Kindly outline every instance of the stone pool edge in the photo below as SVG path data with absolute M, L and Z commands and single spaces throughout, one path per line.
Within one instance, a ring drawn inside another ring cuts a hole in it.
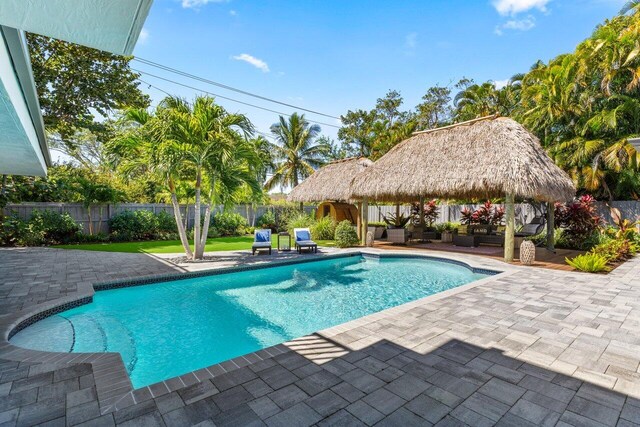
M 333 336 L 351 329 L 410 309 L 416 306 L 443 298 L 478 286 L 489 280 L 510 275 L 519 269 L 507 264 L 500 265 L 500 270 L 486 267 L 469 259 L 456 257 L 398 251 L 356 248 L 336 253 L 315 255 L 260 264 L 215 268 L 192 272 L 180 272 L 161 275 L 143 276 L 136 278 L 89 284 L 72 296 L 36 305 L 21 313 L 0 319 L 0 353 L 4 359 L 22 362 L 47 364 L 53 367 L 76 364 L 92 364 L 101 415 L 112 412 L 177 390 L 287 352 L 295 341 L 314 335 Z M 402 258 L 427 259 L 454 264 L 467 268 L 475 273 L 488 274 L 490 276 L 451 289 L 375 313 L 270 347 L 137 389 L 133 387 L 120 353 L 61 353 L 25 349 L 10 344 L 9 340 L 15 333 L 40 320 L 68 309 L 92 302 L 96 291 L 143 285 L 162 282 L 269 268 L 352 256 L 370 256 L 380 258 Z

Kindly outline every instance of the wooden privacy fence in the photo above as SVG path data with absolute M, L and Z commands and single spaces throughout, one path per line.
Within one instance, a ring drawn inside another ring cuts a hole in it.
M 53 210 L 61 213 L 66 212 L 77 222 L 82 225 L 84 231 L 89 232 L 89 221 L 88 210 L 80 203 L 48 203 L 30 202 L 32 203 L 10 204 L 3 209 L 5 216 L 14 213 L 24 219 L 29 219 L 34 210 Z M 124 211 L 146 210 L 156 213 L 163 211 L 173 216 L 173 208 L 171 204 L 151 204 L 122 203 L 118 204 L 100 205 L 91 207 L 91 216 L 94 232 L 108 232 L 108 221 L 115 215 Z M 438 206 L 439 214 L 436 223 L 450 222 L 460 222 L 461 212 L 464 207 L 475 209 L 481 205 L 452 205 L 442 204 Z M 255 221 L 268 210 L 275 208 L 271 206 L 263 206 L 239 205 L 231 209 L 231 211 L 242 215 L 250 225 L 255 225 Z M 634 220 L 640 217 L 640 201 L 614 201 L 609 204 L 621 210 L 623 217 Z M 396 209 L 395 205 L 369 205 L 369 221 L 383 221 L 383 215 L 395 214 Z M 535 211 L 531 205 L 525 204 L 516 204 L 516 222 L 520 225 L 525 223 L 535 216 Z M 187 217 L 188 227 L 192 227 L 194 223 L 195 210 L 193 205 L 180 205 L 181 213 Z M 609 210 L 604 203 L 598 201 L 597 206 L 599 212 L 607 222 L 611 222 Z M 400 205 L 400 212 L 407 216 L 410 212 L 410 207 L 406 205 Z M 304 206 L 307 213 L 314 211 L 315 206 Z M 213 212 L 219 212 L 223 210 L 222 206 L 215 206 Z M 201 212 L 204 216 L 204 207 Z

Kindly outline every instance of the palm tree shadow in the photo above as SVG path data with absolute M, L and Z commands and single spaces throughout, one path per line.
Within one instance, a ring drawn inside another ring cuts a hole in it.
M 293 276 L 293 284 L 284 288 L 278 288 L 276 291 L 283 294 L 301 292 L 314 292 L 319 291 L 327 287 L 338 286 L 351 286 L 363 282 L 362 278 L 357 276 L 366 269 L 359 267 L 347 270 L 343 268 L 332 270 L 327 272 L 309 271 L 296 271 Z

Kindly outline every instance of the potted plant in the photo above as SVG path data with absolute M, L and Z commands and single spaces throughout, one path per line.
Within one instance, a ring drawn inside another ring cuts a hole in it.
M 410 220 L 411 218 L 410 216 L 406 216 L 400 212 L 399 216 L 392 213 L 390 213 L 382 217 L 387 226 L 388 229 L 393 229 L 404 228 Z

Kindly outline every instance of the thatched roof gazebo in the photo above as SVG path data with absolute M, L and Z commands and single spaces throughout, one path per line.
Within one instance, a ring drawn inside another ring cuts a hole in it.
M 362 172 L 374 163 L 365 157 L 352 157 L 331 162 L 320 168 L 293 189 L 286 199 L 291 202 L 336 202 L 352 204 L 350 184 L 354 177 Z M 361 234 L 360 225 L 360 215 L 357 213 L 358 233 Z M 362 204 L 358 202 L 358 213 L 363 211 Z M 344 210 L 344 206 L 340 209 Z
M 353 178 L 368 167 L 374 163 L 365 157 L 352 157 L 331 162 L 320 168 L 293 189 L 286 199 L 291 202 L 319 202 L 326 201 L 349 202 L 351 193 L 350 184 Z
M 514 197 L 550 202 L 570 200 L 575 194 L 575 187 L 568 175 L 558 167 L 546 153 L 536 137 L 513 119 L 491 116 L 436 129 L 414 133 L 411 137 L 394 147 L 371 167 L 353 178 L 350 197 L 361 200 L 367 199 L 381 201 L 412 202 L 424 197 L 453 198 L 490 198 L 505 197 L 507 228 L 505 239 L 505 258 L 510 262 L 513 258 L 514 211 Z

